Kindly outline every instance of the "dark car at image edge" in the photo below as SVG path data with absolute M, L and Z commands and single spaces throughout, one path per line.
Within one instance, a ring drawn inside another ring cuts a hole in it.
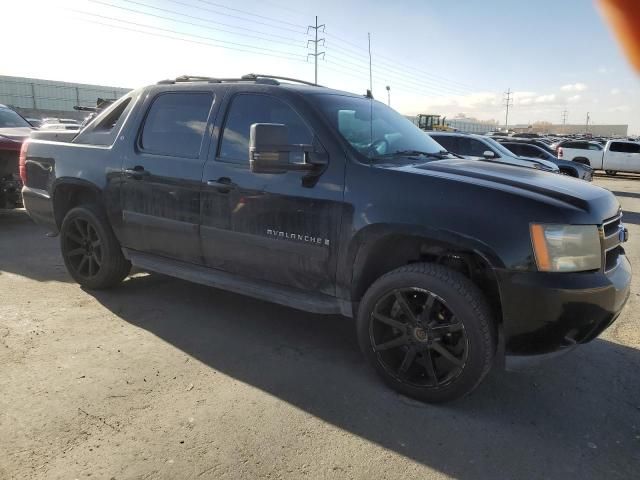
M 23 141 L 29 137 L 33 128 L 31 124 L 19 114 L 7 106 L 0 104 L 0 209 L 21 207 L 22 203 L 21 195 L 20 193 L 22 186 L 19 175 L 19 153 Z
M 453 157 L 401 115 L 371 98 L 277 77 L 250 75 L 237 79 L 182 77 L 132 91 L 105 110 L 68 142 L 33 139 L 21 149 L 24 203 L 33 220 L 59 234 L 63 258 L 70 275 L 88 290 L 118 286 L 134 266 L 316 313 L 355 317 L 357 337 L 366 358 L 387 384 L 404 394 L 432 403 L 451 400 L 473 391 L 492 367 L 512 358 L 555 354 L 595 338 L 617 318 L 629 295 L 631 272 L 623 247 L 627 235 L 618 201 L 610 192 L 590 184 L 536 169 Z

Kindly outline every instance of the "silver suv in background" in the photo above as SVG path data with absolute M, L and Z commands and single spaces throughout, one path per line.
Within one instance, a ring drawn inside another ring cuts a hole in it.
M 520 158 L 492 138 L 480 135 L 459 133 L 430 132 L 429 136 L 441 145 L 448 151 L 462 156 L 466 158 L 481 160 L 481 159 L 510 164 L 523 167 L 532 168 L 553 172 L 559 172 L 559 168 L 553 163 L 545 160 Z

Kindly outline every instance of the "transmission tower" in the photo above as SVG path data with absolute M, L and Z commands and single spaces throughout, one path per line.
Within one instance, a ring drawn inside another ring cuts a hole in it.
M 506 108 L 505 121 L 505 128 L 508 132 L 508 124 L 509 108 L 514 105 L 513 104 L 513 100 L 512 96 L 513 92 L 511 92 L 510 88 L 504 93 L 505 95 L 504 100 L 504 104 Z
M 323 59 L 326 52 L 318 52 L 318 48 L 320 41 L 324 47 L 325 43 L 325 38 L 318 38 L 318 33 L 320 28 L 324 33 L 325 24 L 318 25 L 318 18 L 316 15 L 315 20 L 315 25 L 309 25 L 307 29 L 307 35 L 310 29 L 314 30 L 314 39 L 307 40 L 307 48 L 311 42 L 314 47 L 314 53 L 308 53 L 307 58 L 310 56 L 314 57 L 315 69 L 314 83 L 317 85 L 318 81 L 318 57 L 322 55 Z

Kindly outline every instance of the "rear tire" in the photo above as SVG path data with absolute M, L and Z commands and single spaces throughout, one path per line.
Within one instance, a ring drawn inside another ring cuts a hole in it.
M 617 175 L 618 172 L 613 170 L 605 170 L 606 175 L 610 176 L 614 176 Z
M 129 273 L 131 269 L 131 263 L 124 258 L 120 245 L 114 234 L 102 208 L 94 204 L 88 204 L 71 209 L 64 218 L 60 232 L 61 249 L 65 265 L 72 278 L 82 286 L 91 289 L 103 289 L 112 287 L 120 283 Z
M 479 385 L 490 369 L 496 349 L 496 329 L 492 313 L 482 293 L 470 280 L 454 270 L 436 264 L 420 263 L 405 266 L 392 271 L 378 279 L 366 292 L 359 307 L 357 319 L 357 330 L 360 346 L 367 360 L 390 387 L 403 394 L 425 402 L 434 403 L 446 402 L 467 395 Z

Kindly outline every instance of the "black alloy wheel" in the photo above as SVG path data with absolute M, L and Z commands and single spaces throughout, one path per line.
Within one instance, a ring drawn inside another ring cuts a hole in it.
M 421 288 L 405 288 L 392 291 L 378 300 L 371 315 L 370 330 L 371 343 L 383 367 L 397 380 L 417 387 L 438 388 L 455 380 L 463 371 L 468 355 L 468 340 L 464 326 L 456 317 L 443 299 L 433 293 Z
M 88 279 L 96 277 L 100 272 L 103 261 L 103 243 L 97 231 L 88 220 L 80 218 L 75 218 L 71 224 L 70 228 L 67 228 L 64 234 L 65 239 L 63 253 L 67 260 L 67 265 L 72 268 L 77 275 Z
M 400 393 L 426 402 L 435 403 L 450 401 L 468 394 L 478 386 L 490 370 L 496 352 L 498 332 L 493 312 L 481 290 L 466 276 L 445 266 L 431 263 L 413 263 L 388 272 L 373 283 L 363 296 L 358 308 L 356 325 L 359 344 L 367 360 L 387 385 Z
M 114 234 L 103 208 L 95 204 L 86 204 L 71 209 L 65 216 L 60 229 L 60 242 L 63 259 L 69 273 L 74 280 L 84 287 L 92 289 L 100 289 L 112 287 L 120 283 L 129 273 L 131 269 L 131 263 L 124 257 L 121 246 Z

